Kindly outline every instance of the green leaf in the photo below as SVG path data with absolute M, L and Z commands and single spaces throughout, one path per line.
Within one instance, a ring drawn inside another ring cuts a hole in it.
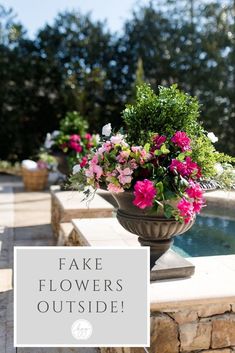
M 157 190 L 157 194 L 158 198 L 162 198 L 164 189 L 163 183 L 162 182 L 158 182 L 156 185 Z
M 176 194 L 170 190 L 165 190 L 164 195 L 165 200 L 168 200 L 176 198 Z
M 167 219 L 171 218 L 173 214 L 174 210 L 174 209 L 171 205 L 167 204 L 165 204 L 164 207 L 164 214 Z
M 150 143 L 146 143 L 144 146 L 145 151 L 148 152 L 149 152 L 150 148 Z
M 157 149 L 157 150 L 154 151 L 154 155 L 159 156 L 163 154 L 163 152 L 162 151 Z
M 165 144 L 163 144 L 160 149 L 161 150 L 163 154 L 166 154 L 170 153 L 170 152 L 169 148 L 168 150 Z
M 177 160 L 182 161 L 185 159 L 185 154 L 184 153 L 180 153 L 177 158 Z

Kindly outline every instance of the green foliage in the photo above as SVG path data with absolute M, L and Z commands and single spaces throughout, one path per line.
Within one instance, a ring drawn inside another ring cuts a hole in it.
M 154 93 L 149 84 L 138 85 L 136 103 L 127 106 L 123 113 L 123 119 L 127 128 L 127 139 L 130 144 L 137 145 L 144 145 L 150 139 L 153 134 L 166 135 L 172 135 L 177 131 L 185 131 L 192 141 L 192 157 L 202 169 L 203 177 L 213 177 L 217 174 L 214 168 L 216 162 L 233 162 L 232 158 L 216 151 L 215 147 L 207 136 L 207 134 L 198 120 L 200 115 L 199 108 L 199 104 L 197 98 L 192 97 L 188 94 L 181 91 L 177 88 L 177 85 L 173 85 L 168 88 L 160 86 L 158 95 Z M 154 151 L 157 156 L 169 154 L 169 152 L 164 143 L 161 148 Z M 177 158 L 182 161 L 185 157 L 185 154 L 181 153 Z
M 199 105 L 197 99 L 192 97 L 186 93 L 181 92 L 176 85 L 173 85 L 168 88 L 160 86 L 158 95 L 157 96 L 148 84 L 138 85 L 136 103 L 128 106 L 123 112 L 123 119 L 127 128 L 128 138 L 128 142 L 135 145 L 143 145 L 150 137 L 153 133 L 157 133 L 161 135 L 172 135 L 176 131 L 185 131 L 190 136 L 195 136 L 200 126 L 196 119 L 199 117 Z
M 65 117 L 65 118 L 60 121 L 60 131 L 64 134 L 66 135 L 75 134 L 83 135 L 88 129 L 88 122 L 81 116 L 79 112 L 74 111 L 72 112 L 68 112 Z
M 38 160 L 42 161 L 46 163 L 50 166 L 55 166 L 57 163 L 56 158 L 48 153 L 46 152 L 40 152 L 38 155 Z
M 221 188 L 224 189 L 228 189 L 235 188 L 235 171 L 234 167 L 230 164 L 229 163 L 225 163 L 222 165 L 224 170 L 216 179 L 216 180 Z

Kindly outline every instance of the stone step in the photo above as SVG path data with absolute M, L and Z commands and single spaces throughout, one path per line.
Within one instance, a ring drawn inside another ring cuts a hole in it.
M 108 202 L 103 198 L 96 193 L 90 200 L 85 200 L 85 196 L 83 192 L 75 191 L 61 191 L 57 188 L 51 186 L 51 223 L 53 231 L 54 236 L 58 239 L 60 228 L 60 223 L 64 223 L 69 222 L 74 218 L 91 218 L 112 217 L 114 209 L 113 205 Z
M 71 222 L 67 222 L 65 223 L 61 223 L 60 225 L 59 236 L 57 242 L 57 246 L 65 246 L 69 239 L 69 237 L 74 228 L 72 223 Z

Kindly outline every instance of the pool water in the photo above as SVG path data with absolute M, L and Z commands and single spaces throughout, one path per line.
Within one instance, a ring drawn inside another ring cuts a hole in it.
M 174 244 L 171 248 L 181 255 L 187 257 L 205 256 L 222 255 L 235 254 L 235 220 L 226 219 L 218 217 L 208 216 L 198 216 L 194 225 L 192 228 L 181 236 L 174 237 Z

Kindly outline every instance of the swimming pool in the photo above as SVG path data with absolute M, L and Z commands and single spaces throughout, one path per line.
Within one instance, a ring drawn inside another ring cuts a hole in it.
M 228 217 L 226 218 L 210 215 L 204 215 L 202 216 L 198 216 L 195 223 L 193 227 L 183 235 L 175 237 L 174 242 L 172 249 L 180 254 L 185 257 L 207 256 L 220 255 L 224 255 L 235 254 L 235 218 L 233 219 Z

